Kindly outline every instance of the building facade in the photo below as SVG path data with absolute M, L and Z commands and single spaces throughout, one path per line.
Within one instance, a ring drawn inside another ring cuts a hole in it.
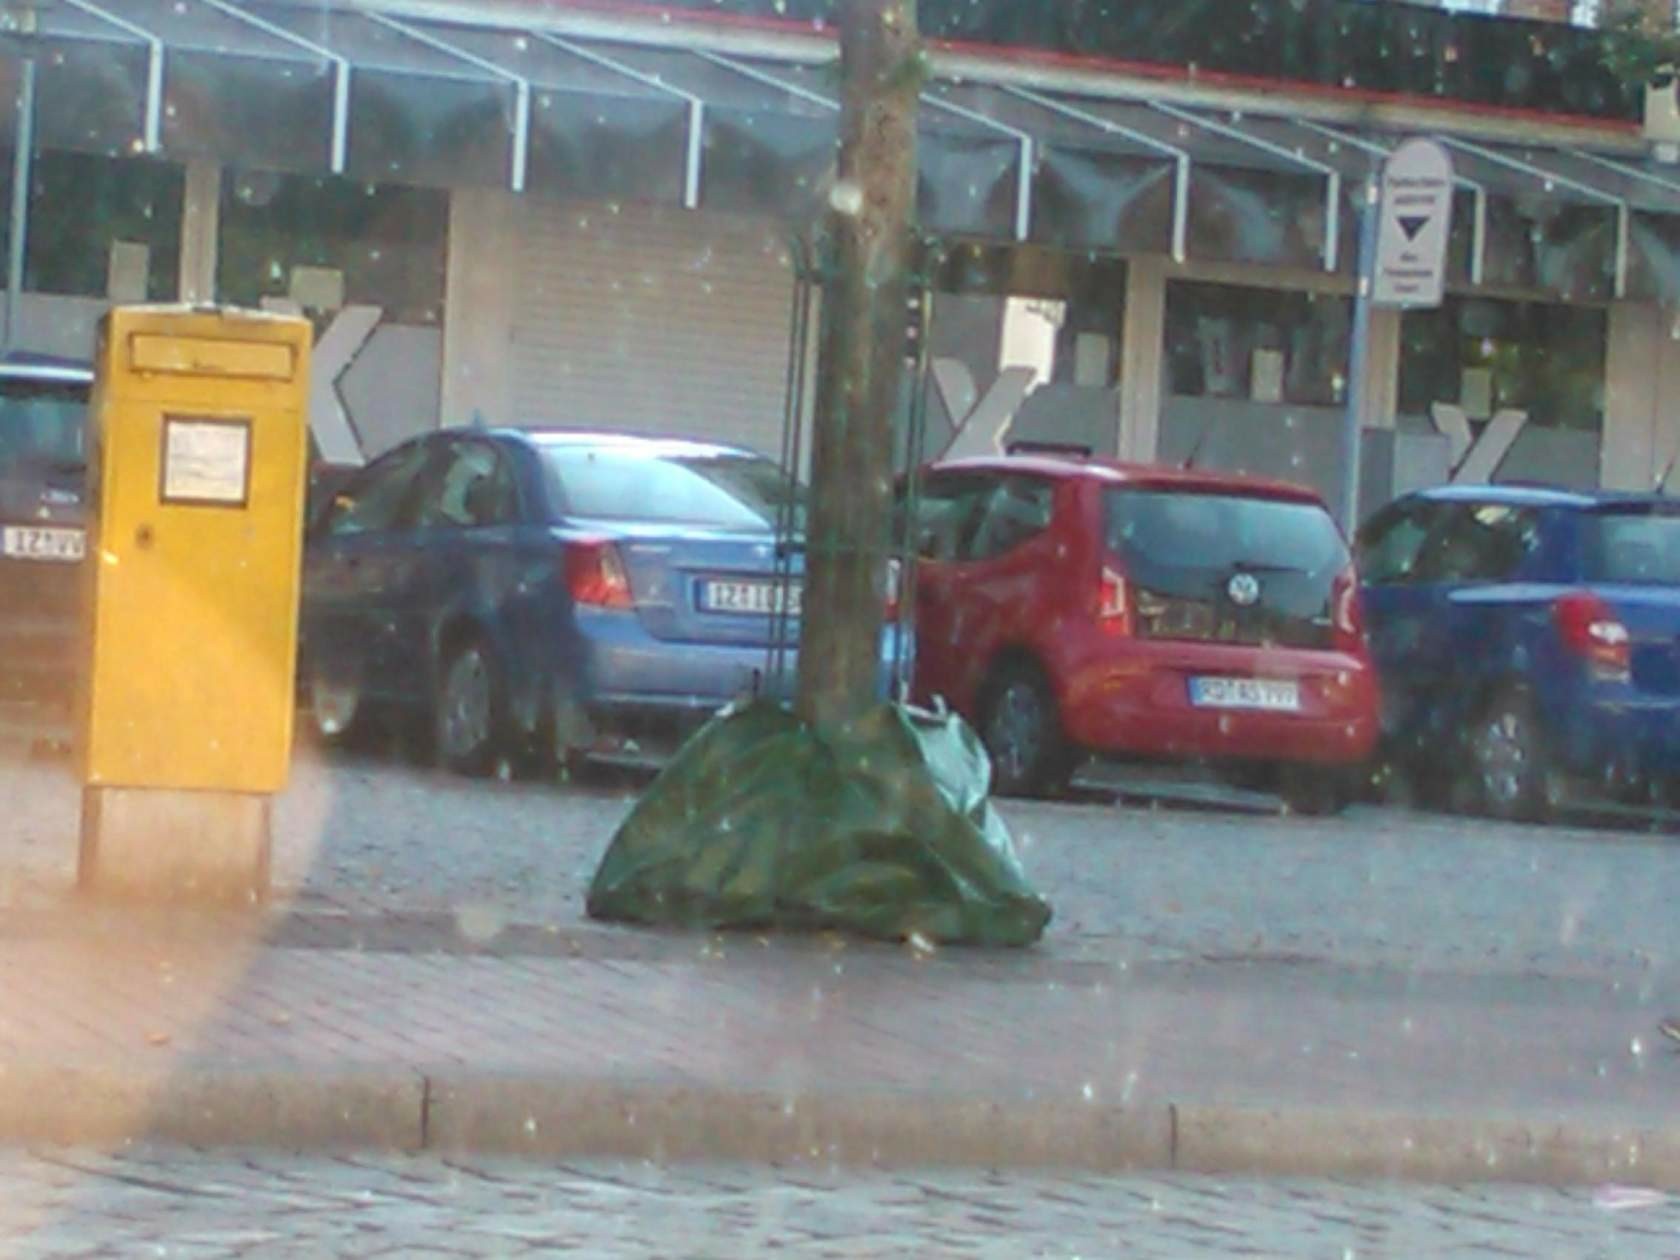
M 0 136 L 33 131 L 24 271 L 12 349 L 83 355 L 108 302 L 183 298 L 304 310 L 318 325 L 312 428 L 324 459 L 355 463 L 436 424 L 558 423 L 706 436 L 781 451 L 796 303 L 810 300 L 794 274 L 835 194 L 836 41 L 823 22 L 595 2 L 368 0 L 355 5 L 179 0 L 61 0 L 7 50 Z M 1680 434 L 1680 170 L 1602 83 L 1580 108 L 1535 108 L 1533 84 L 1512 80 L 1513 105 L 1165 65 L 1036 45 L 1031 32 L 1012 45 L 941 39 L 922 98 L 919 209 L 931 298 L 928 457 L 1023 439 L 1281 475 L 1337 494 L 1339 433 L 1351 389 L 1363 389 L 1369 423 L 1361 495 L 1368 508 L 1411 486 L 1458 477 L 1646 488 L 1671 478 Z M 1383 156 L 1410 134 L 1438 138 L 1453 158 L 1456 178 L 1447 300 L 1440 309 L 1375 316 L 1367 381 L 1348 380 L 1359 196 Z M 1429 57 L 1523 23 L 1429 14 L 1456 25 L 1416 28 Z M 1536 22 L 1524 43 L 1581 33 Z

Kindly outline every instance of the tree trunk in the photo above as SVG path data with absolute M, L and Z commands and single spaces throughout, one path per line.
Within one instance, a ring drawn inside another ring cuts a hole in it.
M 816 726 L 843 723 L 874 703 L 891 536 L 894 419 L 900 400 L 916 175 L 915 138 L 922 65 L 914 0 L 842 0 L 842 136 L 830 217 L 834 270 L 825 290 L 815 397 L 811 501 L 798 678 L 798 713 Z

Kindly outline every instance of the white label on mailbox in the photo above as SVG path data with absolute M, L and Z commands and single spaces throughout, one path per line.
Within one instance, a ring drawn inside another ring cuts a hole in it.
M 166 417 L 164 437 L 162 495 L 166 503 L 205 504 L 243 506 L 248 499 L 251 429 L 249 421 Z

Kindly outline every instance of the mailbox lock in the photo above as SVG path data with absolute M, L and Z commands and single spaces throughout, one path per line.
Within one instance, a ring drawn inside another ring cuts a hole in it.
M 153 541 L 153 532 L 151 526 L 143 523 L 136 528 L 135 541 L 140 548 L 149 548 Z

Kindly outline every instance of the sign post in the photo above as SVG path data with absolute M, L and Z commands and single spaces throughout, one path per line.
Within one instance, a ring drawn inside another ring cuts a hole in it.
M 1439 306 L 1443 296 L 1447 245 L 1450 233 L 1453 180 L 1452 161 L 1438 142 L 1415 138 L 1401 145 L 1386 160 L 1378 177 L 1364 185 L 1360 207 L 1360 251 L 1344 431 L 1340 515 L 1344 530 L 1351 536 L 1358 524 L 1362 434 L 1367 418 L 1371 309 L 1426 309 Z

